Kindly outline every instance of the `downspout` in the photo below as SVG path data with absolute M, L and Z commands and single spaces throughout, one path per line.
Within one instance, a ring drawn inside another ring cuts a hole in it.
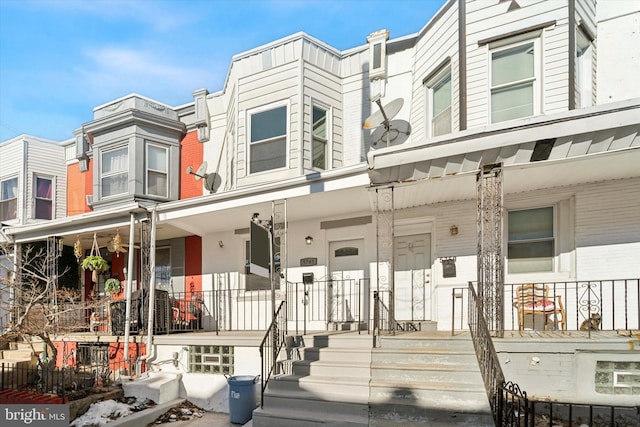
M 155 263 L 156 241 L 156 225 L 157 219 L 156 206 L 152 207 L 151 224 L 150 248 L 149 261 L 150 278 L 149 289 L 149 306 L 147 332 L 146 353 L 141 359 L 147 361 L 147 372 L 149 372 L 148 362 L 156 357 L 151 353 L 152 349 L 155 302 Z
M 130 374 L 130 367 L 127 362 L 129 359 L 129 350 L 130 328 L 131 306 L 132 283 L 133 261 L 135 252 L 134 249 L 134 238 L 135 214 L 131 212 L 130 223 L 129 246 L 127 270 L 127 275 L 125 285 L 126 310 L 125 319 L 124 351 L 125 366 L 127 367 L 127 374 Z

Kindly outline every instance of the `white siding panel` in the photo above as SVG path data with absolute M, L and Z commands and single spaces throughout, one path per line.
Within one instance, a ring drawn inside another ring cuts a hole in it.
M 578 279 L 583 280 L 635 278 L 640 277 L 640 220 L 640 179 L 630 179 L 587 186 L 576 196 L 576 236 Z
M 17 139 L 10 142 L 6 142 L 0 145 L 0 179 L 4 179 L 18 177 L 18 199 L 17 217 L 16 221 L 7 221 L 10 223 L 23 222 L 25 215 L 25 178 L 23 166 L 24 166 L 24 139 Z

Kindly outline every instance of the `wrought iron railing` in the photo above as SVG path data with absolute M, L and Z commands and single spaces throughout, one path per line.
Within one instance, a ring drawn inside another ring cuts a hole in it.
M 478 297 L 472 283 L 469 283 L 468 291 L 469 297 L 468 313 L 469 327 L 477 358 L 487 394 L 494 418 L 497 421 L 496 415 L 498 411 L 498 389 L 504 382 L 504 376 L 483 313 Z
M 494 345 L 480 306 L 473 284 L 471 282 L 465 293 L 461 292 L 462 288 L 453 291 L 454 306 L 458 298 L 463 305 L 465 294 L 468 298 L 468 324 L 495 423 L 497 427 L 535 427 L 565 425 L 571 426 L 575 425 L 604 426 L 614 427 L 640 424 L 640 407 L 576 403 L 554 402 L 528 399 L 526 392 L 513 382 L 505 380 Z
M 282 301 L 274 315 L 271 323 L 264 336 L 259 348 L 261 359 L 261 406 L 263 405 L 264 399 L 264 393 L 271 377 L 277 373 L 278 365 L 278 357 L 284 345 L 287 332 L 286 305 L 286 301 Z
M 104 388 L 111 386 L 118 377 L 120 372 L 124 372 L 125 361 L 103 360 L 98 363 L 92 363 L 84 364 L 76 363 L 72 365 L 57 366 L 43 363 L 32 363 L 17 360 L 10 362 L 1 362 L 0 367 L 0 391 L 5 390 L 19 391 L 30 393 L 54 395 L 61 398 L 61 403 L 86 397 L 90 393 L 98 392 Z
M 559 320 L 560 314 L 537 314 L 533 315 L 514 304 L 523 284 L 504 284 L 504 330 L 520 330 L 519 325 L 523 324 L 525 330 L 548 330 L 565 331 L 584 331 L 590 336 L 593 331 L 640 330 L 640 279 L 617 279 L 611 280 L 570 281 L 558 282 L 535 282 L 534 284 L 547 287 L 548 296 L 546 300 L 541 299 L 532 301 L 532 305 L 544 307 L 548 304 L 554 304 L 555 308 L 560 302 L 564 311 L 564 326 Z M 458 287 L 452 290 L 452 333 L 456 330 L 467 330 L 468 321 L 465 317 L 470 300 L 467 288 Z

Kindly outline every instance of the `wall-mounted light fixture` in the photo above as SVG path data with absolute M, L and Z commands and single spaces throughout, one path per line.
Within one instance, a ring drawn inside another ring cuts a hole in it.
M 450 228 L 450 234 L 453 235 L 457 235 L 458 233 L 458 227 L 456 225 L 452 225 Z
M 306 245 L 311 245 L 313 242 L 313 238 L 311 236 L 307 236 L 306 238 L 305 236 L 305 241 Z
M 219 239 L 218 244 L 221 249 L 224 245 L 223 241 L 221 240 L 220 241 Z

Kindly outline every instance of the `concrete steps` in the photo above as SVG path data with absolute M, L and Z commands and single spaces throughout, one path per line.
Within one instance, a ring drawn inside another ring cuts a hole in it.
M 269 382 L 264 398 L 263 408 L 256 409 L 253 413 L 252 425 L 256 427 L 341 426 L 350 427 L 367 426 L 369 417 L 368 404 L 372 339 L 371 335 L 352 333 L 332 333 L 302 338 L 306 346 L 299 348 L 300 360 L 291 361 L 291 374 L 277 377 Z
M 403 424 L 403 426 L 420 425 L 440 425 L 493 426 L 491 412 L 471 340 L 467 338 L 457 338 L 435 333 L 422 333 L 418 332 L 380 338 L 380 348 L 375 348 L 372 353 L 370 392 L 369 401 L 371 409 L 370 416 L 370 425 L 380 427 Z

